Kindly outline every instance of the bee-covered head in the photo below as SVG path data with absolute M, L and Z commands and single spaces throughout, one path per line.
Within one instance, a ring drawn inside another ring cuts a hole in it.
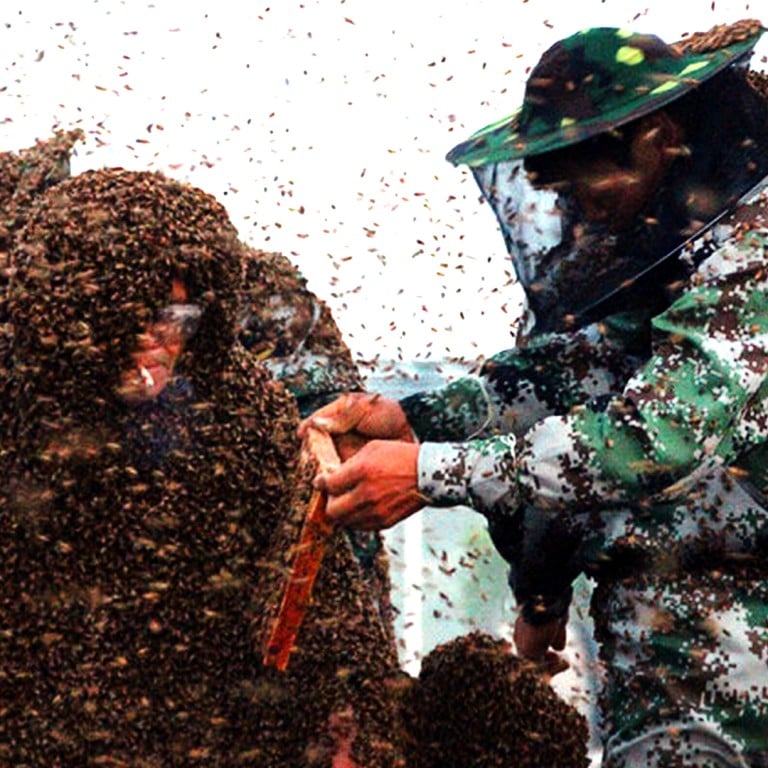
M 50 189 L 36 201 L 15 240 L 11 258 L 14 275 L 9 291 L 9 307 L 16 333 L 16 357 L 35 375 L 50 379 L 52 393 L 77 382 L 76 391 L 91 397 L 95 388 L 104 396 L 119 389 L 121 376 L 150 327 L 175 324 L 195 369 L 214 374 L 234 340 L 237 302 L 244 248 L 223 207 L 203 191 L 156 173 L 107 169 L 83 173 Z

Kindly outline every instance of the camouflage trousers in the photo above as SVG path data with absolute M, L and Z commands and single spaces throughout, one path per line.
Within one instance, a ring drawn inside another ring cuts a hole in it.
M 601 702 L 607 738 L 603 767 L 608 768 L 725 768 L 760 768 L 768 765 L 768 579 L 745 573 L 722 572 L 714 569 L 675 573 L 646 573 L 624 580 L 599 583 L 592 600 L 595 629 L 606 671 L 605 693 Z

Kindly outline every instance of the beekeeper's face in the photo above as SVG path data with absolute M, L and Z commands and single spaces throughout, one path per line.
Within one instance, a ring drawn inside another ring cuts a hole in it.
M 566 148 L 562 150 L 531 158 L 526 163 L 530 181 L 536 188 L 551 189 L 562 195 L 570 195 L 586 223 L 603 225 L 612 233 L 619 233 L 630 227 L 656 193 L 671 162 L 680 152 L 681 131 L 663 111 L 643 118 L 631 125 Z
M 575 327 L 604 300 L 664 256 L 684 238 L 676 224 L 656 226 L 653 212 L 671 164 L 683 153 L 681 129 L 662 111 L 643 117 L 628 126 L 553 152 L 518 160 L 502 161 L 472 169 L 484 195 L 495 211 L 518 278 L 528 297 L 528 306 L 535 318 L 537 332 Z

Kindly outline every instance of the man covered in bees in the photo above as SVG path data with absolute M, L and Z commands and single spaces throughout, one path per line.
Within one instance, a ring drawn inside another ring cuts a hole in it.
M 307 420 L 335 432 L 345 463 L 315 481 L 330 494 L 329 513 L 341 524 L 367 529 L 385 528 L 426 506 L 469 505 L 487 517 L 492 538 L 510 565 L 510 583 L 520 607 L 514 628 L 518 653 L 542 660 L 563 647 L 572 580 L 581 571 L 597 580 L 591 607 L 606 677 L 601 702 L 604 724 L 604 766 L 741 766 L 768 766 L 768 584 L 765 561 L 768 538 L 768 271 L 768 199 L 761 191 L 768 173 L 768 103 L 764 77 L 748 68 L 753 49 L 765 29 L 749 19 L 668 44 L 656 36 L 609 28 L 587 29 L 552 45 L 529 75 L 522 109 L 477 133 L 448 154 L 451 163 L 468 165 L 495 214 L 528 301 L 528 324 L 516 347 L 489 358 L 476 375 L 398 401 L 351 393 L 320 409 Z
M 209 193 L 154 172 L 106 168 L 69 177 L 68 157 L 77 134 L 59 135 L 27 152 L 2 155 L 8 250 L 0 293 L 0 558 L 0 764 L 18 766 L 164 766 L 396 768 L 461 765 L 462 748 L 479 768 L 514 754 L 518 766 L 586 765 L 586 728 L 581 717 L 487 638 L 475 638 L 435 653 L 426 665 L 434 672 L 416 684 L 401 672 L 390 618 L 388 570 L 375 533 L 351 531 L 330 541 L 287 670 L 263 664 L 264 633 L 275 611 L 311 490 L 297 437 L 300 411 L 338 389 L 362 386 L 331 316 L 287 259 L 242 244 L 224 208 Z M 486 698 L 480 682 L 487 668 L 505 670 L 496 676 L 499 705 L 474 711 L 474 738 L 442 745 L 432 726 L 430 701 L 441 702 L 447 725 L 469 695 Z M 533 734 L 555 733 L 544 752 Z
M 9 227 L 8 279 L 0 294 L 0 531 L 0 713 L 0 763 L 4 765 L 239 766 L 329 765 L 348 752 L 358 765 L 394 768 L 400 763 L 399 722 L 389 683 L 400 676 L 393 636 L 381 606 L 387 585 L 364 574 L 345 536 L 335 538 L 316 586 L 316 599 L 289 671 L 279 676 L 263 666 L 258 624 L 280 594 L 273 581 L 282 564 L 274 555 L 273 542 L 301 511 L 308 491 L 300 480 L 297 400 L 238 339 L 243 330 L 243 280 L 251 254 L 220 204 L 204 191 L 153 172 L 100 168 L 38 188 Z M 343 740 L 334 723 L 342 716 L 350 733 Z

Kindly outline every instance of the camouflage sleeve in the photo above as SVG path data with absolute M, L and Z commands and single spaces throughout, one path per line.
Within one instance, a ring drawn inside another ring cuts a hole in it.
M 435 390 L 420 392 L 401 399 L 400 403 L 405 413 L 411 428 L 420 441 L 444 441 L 469 439 L 483 432 L 490 424 L 494 417 L 494 407 L 487 384 L 482 377 L 475 375 L 467 375 Z
M 572 334 L 553 334 L 537 337 L 524 346 L 499 353 L 486 361 L 478 374 L 461 378 L 437 390 L 410 395 L 400 401 L 412 428 L 421 441 L 457 441 L 501 433 L 521 436 L 536 422 L 549 415 L 566 413 L 575 405 L 601 394 L 621 391 L 626 380 L 637 367 L 640 357 L 645 350 L 636 328 L 648 324 L 638 317 L 631 321 L 625 319 L 621 340 L 612 334 L 605 324 L 591 326 Z
M 490 536 L 496 549 L 509 565 L 508 580 L 522 615 L 532 625 L 538 625 L 567 615 L 572 593 L 571 583 L 580 570 L 578 559 L 578 540 L 558 516 L 521 504 L 515 457 L 516 438 L 511 435 L 461 443 L 423 443 L 419 455 L 420 489 L 438 505 L 467 504 L 486 516 Z
M 703 263 L 690 288 L 666 312 L 654 319 L 655 352 L 629 381 L 621 395 L 541 419 L 519 439 L 512 435 L 448 444 L 423 443 L 419 458 L 420 489 L 437 504 L 468 504 L 487 514 L 513 514 L 521 503 L 538 508 L 577 510 L 639 502 L 671 486 L 706 461 L 717 460 L 727 464 L 768 428 L 768 416 L 758 393 L 765 383 L 768 369 L 768 284 L 764 258 L 768 232 L 756 230 L 725 246 Z

